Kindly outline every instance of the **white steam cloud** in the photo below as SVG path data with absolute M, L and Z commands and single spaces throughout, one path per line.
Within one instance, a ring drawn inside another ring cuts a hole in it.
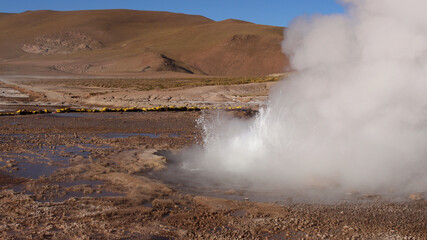
M 427 0 L 344 0 L 349 12 L 345 14 L 297 18 L 286 31 L 283 46 L 284 52 L 290 57 L 292 66 L 296 73 L 274 86 L 265 108 L 252 120 L 230 119 L 223 116 L 211 116 L 201 120 L 205 135 L 203 149 L 185 154 L 188 160 L 183 164 L 186 169 L 198 169 L 220 180 L 245 183 L 257 189 L 277 190 L 306 192 L 313 188 L 344 192 L 351 191 L 406 194 L 410 192 L 422 192 L 427 190 L 427 14 Z

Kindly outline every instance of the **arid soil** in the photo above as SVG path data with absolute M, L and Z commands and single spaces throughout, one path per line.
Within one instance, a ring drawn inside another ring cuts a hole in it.
M 41 109 L 46 108 L 50 109 L 63 106 L 76 107 L 148 107 L 168 105 L 185 106 L 214 106 L 218 107 L 241 106 L 249 108 L 258 108 L 267 98 L 269 89 L 274 85 L 275 81 L 265 81 L 261 78 L 249 79 L 255 83 L 222 85 L 220 81 L 239 82 L 239 79 L 221 79 L 216 82 L 215 78 L 209 81 L 214 81 L 213 85 L 203 86 L 204 77 L 200 79 L 200 86 L 180 87 L 167 88 L 166 86 L 182 84 L 188 81 L 197 81 L 193 79 L 186 80 L 187 75 L 178 75 L 182 80 L 177 80 L 172 76 L 159 80 L 164 82 L 165 88 L 149 78 L 107 79 L 88 78 L 81 76 L 49 77 L 13 76 L 0 77 L 0 87 L 23 94 L 28 97 L 21 99 L 17 99 L 7 95 L 0 97 L 0 110 L 36 108 Z M 153 88 L 152 90 L 141 91 L 138 87 Z M 4 108 L 8 105 L 14 107 Z
M 195 125 L 195 121 L 203 112 L 152 112 L 148 113 L 72 113 L 0 117 L 0 238 L 5 239 L 244 239 L 427 239 L 427 204 L 422 195 L 415 195 L 405 201 L 393 202 L 368 196 L 358 201 L 342 201 L 335 204 L 307 204 L 284 201 L 280 203 L 252 201 L 233 189 L 217 197 L 182 190 L 185 186 L 164 181 L 153 176 L 169 167 L 167 152 L 174 152 L 197 143 L 200 137 L 200 131 Z M 238 117 L 248 117 L 242 112 L 227 112 Z M 214 186 L 206 191 L 216 191 Z
M 66 11 L 30 11 L 13 14 L 0 14 L 0 72 L 11 74 L 23 73 L 32 74 L 83 74 L 101 76 L 119 74 L 123 76 L 127 74 L 142 75 L 146 73 L 167 72 L 217 76 L 257 76 L 284 72 L 284 66 L 289 66 L 288 58 L 281 52 L 281 43 L 283 39 L 283 27 L 261 25 L 232 19 L 221 21 L 215 21 L 202 16 L 165 12 L 123 10 Z
M 196 125 L 196 120 L 203 114 L 212 114 L 219 110 L 210 110 L 205 112 L 63 113 L 0 117 L 0 239 L 7 239 L 267 239 L 427 239 L 427 204 L 424 193 L 415 193 L 397 201 L 379 196 L 355 194 L 333 204 L 303 203 L 284 197 L 280 199 L 265 198 L 265 193 L 249 192 L 229 186 L 205 185 L 195 188 L 171 175 L 176 164 L 170 156 L 201 141 L 201 131 Z M 243 106 L 243 110 L 223 112 L 237 117 L 250 118 L 254 112 L 247 109 L 257 109 L 267 98 L 268 91 L 276 82 L 260 82 L 241 85 L 221 85 L 185 87 L 174 87 L 183 80 L 166 81 L 172 88 L 141 91 L 136 86 L 151 86 L 149 81 L 134 79 L 115 79 L 108 81 L 78 77 L 15 77 L 0 77 L 0 110 L 6 112 L 21 109 L 53 109 L 65 107 L 142 107 L 166 105 L 226 106 Z M 188 175 L 193 185 L 198 180 L 196 175 Z
M 200 176 L 187 174 L 193 185 L 174 177 L 177 164 L 171 156 L 201 142 L 201 130 L 195 122 L 203 114 L 211 114 L 221 110 L 211 110 L 197 112 L 82 112 L 0 116 L 0 239 L 145 239 L 156 240 L 191 239 L 427 239 L 427 202 L 425 193 L 415 193 L 398 200 L 375 195 L 351 194 L 334 203 L 303 202 L 287 197 L 285 192 L 282 199 L 267 198 L 270 193 L 249 191 L 231 186 L 202 184 L 198 182 Z M 119 10 L 61 12 L 51 11 L 32 11 L 16 14 L 0 14 L 0 113 L 44 109 L 54 112 L 59 108 L 111 108 L 154 107 L 166 105 L 228 108 L 239 106 L 243 109 L 223 112 L 238 118 L 250 118 L 268 99 L 268 93 L 289 64 L 287 57 L 280 51 L 284 28 L 265 26 L 231 19 L 217 22 L 201 16 L 159 12 Z

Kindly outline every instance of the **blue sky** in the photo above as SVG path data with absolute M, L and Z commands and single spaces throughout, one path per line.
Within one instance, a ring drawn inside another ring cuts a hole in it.
M 287 26 L 291 20 L 297 16 L 308 14 L 327 14 L 340 13 L 344 11 L 342 7 L 333 0 L 0 0 L 0 12 L 10 12 L 15 13 L 30 10 L 75 10 L 98 9 L 128 9 L 143 10 L 166 11 L 190 14 L 202 15 L 217 21 L 231 18 L 249 21 L 260 24 L 283 26 Z

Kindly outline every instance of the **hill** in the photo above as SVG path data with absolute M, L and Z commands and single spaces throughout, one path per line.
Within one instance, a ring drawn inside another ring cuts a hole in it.
M 244 76 L 263 75 L 282 72 L 288 61 L 281 51 L 281 42 L 283 38 L 283 28 L 279 27 L 260 25 L 238 20 L 231 19 L 217 22 L 202 16 L 163 12 L 124 10 L 93 10 L 89 11 L 31 11 L 15 14 L 0 14 L 0 73 L 4 74 L 26 72 L 57 72 L 61 73 L 102 75 L 128 73 L 135 74 L 164 71 L 203 75 Z

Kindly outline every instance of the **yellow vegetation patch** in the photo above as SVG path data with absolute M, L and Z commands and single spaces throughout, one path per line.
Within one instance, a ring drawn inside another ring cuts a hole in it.
M 136 112 L 159 111 L 190 111 L 213 110 L 219 109 L 230 110 L 239 110 L 243 108 L 241 106 L 233 107 L 227 107 L 223 108 L 219 107 L 199 107 L 191 106 L 193 107 L 181 106 L 179 107 L 171 105 L 172 106 L 163 106 L 147 108 L 138 108 L 134 107 L 130 108 L 109 108 L 105 107 L 100 109 L 94 109 L 78 108 L 74 109 L 70 108 L 65 108 L 55 109 L 54 113 L 59 113 L 82 112 L 93 113 L 96 112 Z M 32 110 L 32 111 L 21 109 L 14 112 L 4 113 L 0 113 L 0 116 L 22 115 L 35 114 L 40 114 L 53 113 L 46 109 L 40 110 Z

